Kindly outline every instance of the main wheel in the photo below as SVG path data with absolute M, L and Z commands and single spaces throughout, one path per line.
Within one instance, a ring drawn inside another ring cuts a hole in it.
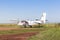
M 32 28 L 32 25 L 29 25 L 30 28 Z

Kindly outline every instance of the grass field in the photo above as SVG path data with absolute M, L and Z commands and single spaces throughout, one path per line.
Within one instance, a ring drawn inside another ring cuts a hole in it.
M 38 29 L 35 25 L 36 28 L 21 28 L 21 27 L 17 25 L 13 25 L 9 24 L 8 25 L 4 24 L 5 25 L 0 25 L 0 27 L 1 27 L 5 28 L 3 27 L 8 28 L 18 28 L 15 30 L 16 29 L 12 30 L 0 30 L 0 35 L 7 34 L 16 34 L 28 32 L 39 32 L 37 35 L 29 37 L 28 40 L 60 40 L 60 24 L 46 24 L 39 28 Z
M 40 31 L 40 33 L 36 35 L 29 38 L 28 40 L 60 40 L 60 25 L 55 25 L 55 27 L 48 27 L 48 30 Z M 50 24 L 50 26 L 51 26 L 51 25 Z
M 37 28 L 19 28 L 21 29 L 13 30 L 0 30 L 0 34 L 2 35 L 5 34 L 16 34 L 28 32 L 39 32 L 40 30 L 43 31 L 43 29 Z

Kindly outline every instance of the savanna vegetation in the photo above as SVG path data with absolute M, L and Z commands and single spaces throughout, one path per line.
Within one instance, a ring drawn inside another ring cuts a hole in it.
M 46 28 L 48 29 L 46 30 L 40 31 L 40 33 L 36 35 L 29 38 L 28 40 L 60 40 L 60 23 L 56 23 L 54 24 L 48 24 L 42 25 Z
M 32 26 L 32 28 L 27 27 L 27 28 L 22 27 L 24 26 L 19 26 L 15 24 L 3 24 L 5 25 L 1 24 L 0 23 L 0 27 L 4 27 L 13 28 L 21 28 L 18 30 L 2 30 L 4 31 L 0 30 L 0 34 L 15 34 L 28 32 L 39 32 L 37 35 L 29 37 L 28 40 L 60 40 L 60 23 L 49 23 L 47 24 L 35 25 Z

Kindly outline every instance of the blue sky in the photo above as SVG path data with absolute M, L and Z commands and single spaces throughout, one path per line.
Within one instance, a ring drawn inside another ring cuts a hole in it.
M 47 20 L 50 22 L 60 22 L 60 0 L 0 0 L 0 23 L 8 22 L 10 20 L 19 18 L 21 20 L 25 19 L 24 20 L 26 19 L 33 20 L 37 18 L 38 19 L 40 19 L 41 16 L 43 11 L 45 11 L 47 14 Z

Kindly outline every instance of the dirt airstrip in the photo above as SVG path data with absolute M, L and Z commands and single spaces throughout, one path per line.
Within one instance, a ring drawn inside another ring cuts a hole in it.
M 10 28 L 4 27 L 0 27 L 0 30 L 10 30 L 19 29 L 17 28 Z
M 37 34 L 39 32 L 27 32 L 27 33 L 15 34 L 4 35 L 0 35 L 0 40 L 28 40 L 28 37 L 30 37 Z M 17 28 L 0 28 L 0 30 L 15 30 Z

